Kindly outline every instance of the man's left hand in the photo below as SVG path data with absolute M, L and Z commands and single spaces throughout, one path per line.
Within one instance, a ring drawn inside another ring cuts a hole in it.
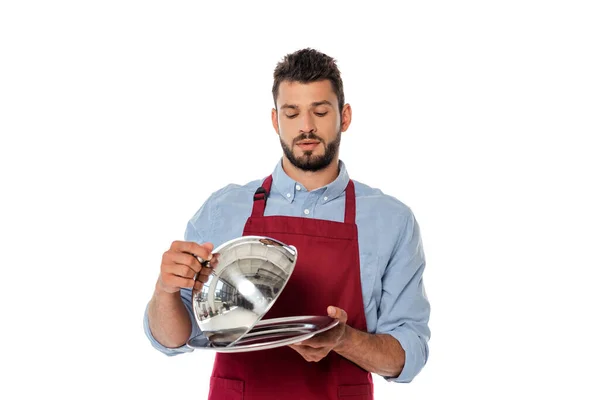
M 313 362 L 317 362 L 327 356 L 331 350 L 337 350 L 343 343 L 349 330 L 346 323 L 348 317 L 345 311 L 337 307 L 329 306 L 327 310 L 329 316 L 338 320 L 340 323 L 333 328 L 304 341 L 290 345 L 289 346 L 300 354 L 306 361 Z

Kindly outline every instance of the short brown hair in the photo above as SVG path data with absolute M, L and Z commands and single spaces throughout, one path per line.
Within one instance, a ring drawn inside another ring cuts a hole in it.
M 284 57 L 277 65 L 273 75 L 274 79 L 272 91 L 276 109 L 277 107 L 276 101 L 278 94 L 278 90 L 281 82 L 286 81 L 305 83 L 309 83 L 324 80 L 329 80 L 338 99 L 340 114 L 345 103 L 343 84 L 340 72 L 334 59 L 327 55 L 311 48 L 305 48 L 289 54 Z

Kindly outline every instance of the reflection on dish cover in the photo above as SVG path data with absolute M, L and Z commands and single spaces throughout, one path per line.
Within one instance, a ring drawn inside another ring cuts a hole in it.
M 215 250 L 214 258 L 218 260 L 208 281 L 201 290 L 193 292 L 193 308 L 196 321 L 205 336 L 214 344 L 230 344 L 246 333 L 268 310 L 284 287 L 295 266 L 296 256 L 295 249 L 268 238 L 242 237 L 221 246 Z

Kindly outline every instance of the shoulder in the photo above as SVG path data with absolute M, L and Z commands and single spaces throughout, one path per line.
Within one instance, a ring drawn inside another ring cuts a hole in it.
M 191 222 L 194 223 L 202 219 L 207 218 L 212 219 L 216 211 L 225 207 L 234 207 L 247 206 L 252 204 L 253 195 L 257 188 L 261 185 L 262 181 L 260 178 L 242 185 L 233 183 L 227 185 L 211 193 L 191 219 Z
M 213 192 L 207 200 L 207 203 L 219 204 L 236 202 L 237 201 L 242 201 L 246 203 L 248 199 L 252 199 L 255 192 L 262 184 L 266 177 L 262 178 L 256 179 L 246 183 L 245 184 L 231 183 Z
M 400 248 L 417 248 L 420 242 L 419 228 L 413 212 L 409 206 L 394 196 L 384 193 L 381 189 L 373 188 L 367 185 L 354 181 L 356 194 L 356 222 L 358 226 L 359 239 L 368 245 L 373 245 L 377 247 L 376 254 L 389 261 Z
M 227 185 L 212 193 L 207 201 L 219 203 L 220 202 L 225 202 L 238 199 L 245 200 L 249 197 L 252 197 L 256 190 L 262 183 L 262 179 L 257 179 L 242 185 L 233 183 Z
M 414 217 L 410 207 L 394 196 L 384 193 L 381 189 L 375 188 L 360 182 L 353 180 L 355 187 L 357 209 L 359 206 L 362 210 L 387 218 L 402 218 L 409 219 Z
M 253 201 L 253 194 L 263 181 L 261 180 L 255 180 L 242 185 L 232 183 L 220 188 L 209 195 L 202 205 L 189 220 L 186 230 L 186 237 L 191 238 L 196 241 L 210 241 L 216 246 L 235 237 L 240 236 L 243 229 L 244 222 L 251 212 Z

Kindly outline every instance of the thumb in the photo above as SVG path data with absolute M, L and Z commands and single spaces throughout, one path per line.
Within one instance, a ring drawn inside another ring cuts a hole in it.
M 205 242 L 200 244 L 200 246 L 204 248 L 208 251 L 209 255 L 207 259 L 207 261 L 211 261 L 213 257 L 213 255 L 212 253 L 214 249 L 214 244 L 210 242 Z
M 331 318 L 335 318 L 339 320 L 343 323 L 346 323 L 348 317 L 346 312 L 342 309 L 337 307 L 331 306 L 330 305 L 327 309 L 328 314 Z

